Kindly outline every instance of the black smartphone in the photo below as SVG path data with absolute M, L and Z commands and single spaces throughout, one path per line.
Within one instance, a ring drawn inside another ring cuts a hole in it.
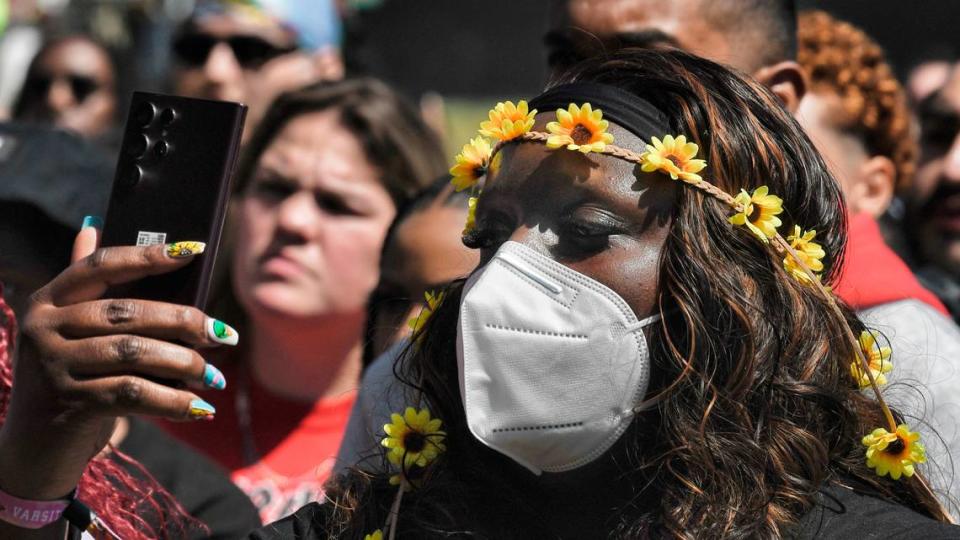
M 205 254 L 179 270 L 110 288 L 106 296 L 157 300 L 204 308 L 206 302 L 236 166 L 247 108 L 242 104 L 139 92 L 134 92 L 127 119 L 101 238 L 101 246 L 149 245 L 182 241 L 206 242 Z

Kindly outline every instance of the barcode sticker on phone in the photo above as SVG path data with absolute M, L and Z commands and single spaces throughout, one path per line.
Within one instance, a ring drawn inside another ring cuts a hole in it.
M 139 231 L 137 239 L 136 246 L 147 246 L 166 243 L 165 242 L 167 234 L 162 232 L 157 232 Z

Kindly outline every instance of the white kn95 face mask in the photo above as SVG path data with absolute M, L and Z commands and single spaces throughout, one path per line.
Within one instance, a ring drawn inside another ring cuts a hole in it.
M 465 284 L 459 315 L 457 348 L 461 393 L 469 429 L 478 440 L 536 473 L 569 471 L 597 459 L 621 437 L 642 405 L 650 374 L 649 352 L 642 328 L 658 320 L 659 314 L 639 321 L 626 301 L 606 286 L 517 242 L 505 242 L 486 266 L 476 272 Z

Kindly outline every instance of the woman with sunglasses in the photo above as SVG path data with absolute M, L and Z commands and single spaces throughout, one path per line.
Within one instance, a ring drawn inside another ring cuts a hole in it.
M 273 0 L 269 2 L 237 2 L 226 0 L 199 0 L 191 17 L 179 29 L 172 44 L 174 64 L 173 79 L 175 92 L 183 96 L 243 102 L 248 105 L 245 135 L 245 142 L 262 118 L 268 106 L 278 94 L 321 80 L 335 80 L 342 77 L 344 70 L 339 51 L 340 21 L 333 0 Z
M 87 139 L 102 140 L 115 126 L 117 101 L 114 63 L 108 50 L 88 36 L 74 35 L 52 40 L 46 43 L 33 59 L 28 69 L 23 88 L 13 108 L 13 117 L 16 121 L 49 124 L 72 131 Z

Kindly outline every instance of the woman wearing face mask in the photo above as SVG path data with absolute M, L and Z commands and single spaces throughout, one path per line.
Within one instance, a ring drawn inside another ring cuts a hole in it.
M 38 392 L 54 403 L 77 391 L 89 407 L 99 409 L 118 391 L 128 396 L 133 384 L 137 394 L 185 401 L 193 417 L 217 421 L 168 423 L 164 427 L 229 470 L 235 483 L 251 497 L 265 522 L 288 515 L 307 502 L 322 498 L 322 486 L 332 466 L 355 395 L 362 363 L 362 342 L 367 297 L 378 282 L 380 254 L 384 237 L 397 209 L 446 168 L 440 145 L 415 111 L 381 83 L 368 78 L 312 86 L 283 95 L 272 107 L 252 139 L 239 171 L 228 232 L 232 258 L 226 282 L 233 286 L 210 299 L 219 319 L 229 320 L 243 336 L 237 345 L 237 330 L 216 323 L 220 331 L 180 339 L 193 345 L 236 344 L 200 354 L 172 345 L 132 338 L 137 319 L 153 327 L 164 327 L 178 319 L 214 323 L 194 310 L 169 306 L 157 313 L 137 302 L 81 304 L 83 327 L 103 320 L 134 341 L 123 346 L 102 344 L 128 361 L 97 367 L 99 375 L 129 373 L 129 366 L 138 365 L 157 377 L 176 364 L 169 378 L 202 381 L 212 389 L 185 393 L 141 379 L 114 382 L 85 386 L 77 380 L 63 380 Z M 38 409 L 10 414 L 15 424 L 25 426 L 49 423 Z M 84 369 L 65 357 L 55 370 L 73 370 L 82 381 Z M 33 328 L 27 320 L 23 334 L 28 337 Z M 127 412 L 147 412 L 135 405 Z M 11 436 L 18 447 L 23 437 Z M 179 420 L 184 416 L 161 414 Z
M 499 105 L 482 132 L 501 141 L 492 152 L 479 140 L 464 152 L 454 173 L 457 186 L 476 190 L 479 200 L 467 244 L 481 249 L 481 265 L 467 281 L 450 288 L 396 369 L 415 390 L 410 408 L 393 417 L 381 442 L 387 474 L 345 474 L 327 494 L 332 503 L 311 506 L 254 534 L 255 538 L 364 538 L 473 536 L 487 538 L 677 538 L 830 537 L 911 532 L 931 539 L 956 536 L 914 465 L 923 461 L 922 449 L 907 427 L 860 386 L 882 383 L 883 363 L 871 364 L 873 345 L 858 342 L 862 325 L 826 291 L 844 241 L 842 197 L 813 148 L 769 92 L 713 63 L 678 52 L 623 51 L 580 65 L 554 87 L 526 106 Z M 120 268 L 129 276 L 178 266 L 160 248 L 133 251 L 103 250 L 99 276 Z M 60 496 L 27 480 L 38 468 L 27 463 L 0 468 L 0 482 L 14 481 L 22 496 Z M 68 492 L 79 468 L 55 451 L 56 491 Z M 186 416 L 190 403 L 144 396 L 143 405 L 171 416 Z M 63 294 L 89 283 L 76 267 L 48 286 L 49 294 Z M 33 333 L 29 338 L 41 352 L 23 358 L 32 364 L 54 356 L 57 344 Z M 63 444 L 92 439 L 90 432 L 61 434 Z M 122 260 L 136 254 L 140 265 Z

